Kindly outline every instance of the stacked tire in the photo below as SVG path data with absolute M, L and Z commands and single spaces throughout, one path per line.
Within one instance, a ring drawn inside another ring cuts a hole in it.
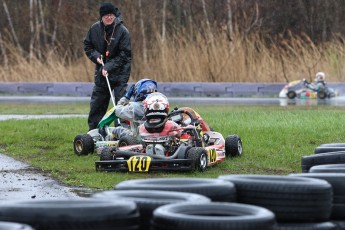
M 239 230 L 276 229 L 276 222 L 274 214 L 265 208 L 252 205 L 248 205 L 236 203 L 236 188 L 232 182 L 219 179 L 197 178 L 151 178 L 149 179 L 130 180 L 121 182 L 114 187 L 116 193 L 120 191 L 124 194 L 136 191 L 143 195 L 145 192 L 153 192 L 150 190 L 163 191 L 166 193 L 192 193 L 201 195 L 209 198 L 211 202 L 199 202 L 203 200 L 195 202 L 180 202 L 163 205 L 153 210 L 152 217 L 150 221 L 152 230 L 163 230 L 172 229 L 176 230 L 191 229 L 237 229 Z
M 189 230 L 193 229 L 204 230 L 214 229 L 221 230 L 231 229 L 242 230 L 255 230 L 260 229 L 271 230 L 276 229 L 276 223 L 274 214 L 270 211 L 264 208 L 256 206 L 235 203 L 219 202 L 213 202 L 209 203 L 184 203 L 165 205 L 158 208 L 154 211 L 152 222 L 152 230 L 170 230 L 174 229 L 179 230 Z
M 332 210 L 330 218 L 333 220 L 345 220 L 345 173 L 313 173 L 309 172 L 311 173 L 289 174 L 292 176 L 296 176 L 308 178 L 315 178 L 324 180 L 331 184 L 332 188 Z
M 51 200 L 7 201 L 2 201 L 0 207 L 0 221 L 5 221 L 23 224 L 31 227 L 36 230 L 59 230 L 64 229 L 75 230 L 79 229 L 88 230 L 100 230 L 117 229 L 121 230 L 134 229 L 139 229 L 139 214 L 138 209 L 135 203 L 130 201 L 121 201 L 89 199 L 49 199 Z M 28 226 L 26 229 L 30 229 Z
M 302 156 L 302 161 L 301 163 L 302 167 L 302 172 L 304 173 L 309 172 L 310 168 L 317 165 L 334 164 L 345 164 L 345 151 L 341 151 L 337 152 L 331 152 L 319 153 L 306 156 Z
M 150 230 L 151 222 L 154 210 L 161 206 L 171 204 L 187 202 L 208 203 L 212 201 L 208 198 L 198 194 L 182 192 L 165 191 L 151 190 L 113 190 L 109 191 L 106 191 L 95 194 L 91 196 L 96 199 L 109 200 L 123 200 L 132 201 L 136 203 L 138 207 L 140 215 L 140 230 Z
M 288 176 L 258 175 L 224 175 L 217 178 L 234 183 L 237 191 L 237 202 L 266 208 L 274 213 L 278 224 L 278 229 L 334 229 L 335 225 L 329 221 L 332 208 L 332 187 L 327 181 L 319 179 Z
M 129 180 L 118 183 L 114 188 L 116 190 L 154 190 L 167 191 L 186 192 L 199 194 L 208 197 L 211 201 L 226 202 L 236 202 L 236 189 L 234 184 L 228 181 L 218 179 L 196 178 L 151 178 L 149 179 L 145 179 Z

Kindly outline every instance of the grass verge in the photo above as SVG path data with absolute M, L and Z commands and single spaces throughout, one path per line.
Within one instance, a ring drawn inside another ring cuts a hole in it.
M 0 152 L 38 168 L 64 183 L 69 185 L 105 189 L 109 189 L 119 182 L 124 180 L 141 178 L 162 177 L 205 177 L 214 178 L 226 174 L 270 174 L 282 175 L 301 172 L 301 156 L 312 154 L 315 147 L 322 143 L 339 142 L 344 142 L 344 108 L 340 107 L 318 106 L 287 106 L 283 107 L 277 106 L 192 106 L 216 131 L 221 132 L 224 136 L 236 133 L 242 138 L 244 150 L 243 157 L 230 158 L 203 173 L 196 172 L 192 173 L 158 173 L 140 174 L 118 173 L 101 173 L 95 171 L 94 161 L 98 159 L 98 155 L 78 156 L 73 153 L 73 139 L 78 134 L 87 132 L 87 122 L 85 118 L 42 119 L 30 120 L 8 120 L 0 122 L 0 129 L 2 133 L 0 140 Z M 88 104 L 83 103 L 79 104 L 48 105 L 20 105 L 0 104 L 0 112 L 9 114 L 20 111 L 25 114 L 78 113 L 86 114 L 88 110 Z

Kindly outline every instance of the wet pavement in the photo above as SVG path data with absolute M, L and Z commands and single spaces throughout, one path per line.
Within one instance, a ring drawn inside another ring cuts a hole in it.
M 0 183 L 0 200 L 21 199 L 26 200 L 37 199 L 60 198 L 64 198 L 81 199 L 82 197 L 76 193 L 76 189 L 61 185 L 56 181 L 41 172 L 37 169 L 26 164 L 15 160 L 14 159 L 3 154 L 0 154 L 0 172 L 1 176 Z
M 40 199 L 61 198 L 82 199 L 91 195 L 93 191 L 87 188 L 79 188 L 69 187 L 61 184 L 39 170 L 38 169 L 0 153 L 0 200 L 4 200 L 19 199 L 23 200 Z M 85 115 L 0 115 L 0 121 L 11 119 L 34 119 L 47 118 L 70 117 L 88 117 Z

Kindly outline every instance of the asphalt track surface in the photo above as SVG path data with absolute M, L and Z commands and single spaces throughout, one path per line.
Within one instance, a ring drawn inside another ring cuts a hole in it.
M 19 199 L 27 200 L 32 199 L 60 198 L 81 199 L 90 195 L 93 191 L 82 188 L 74 188 L 63 185 L 31 166 L 15 160 L 5 155 L 0 154 L 0 200 Z M 292 100 L 277 98 L 200 98 L 196 97 L 190 98 L 169 97 L 169 101 L 172 106 L 175 104 L 180 105 L 258 105 L 262 106 L 267 105 L 276 105 L 285 106 L 290 105 L 305 106 L 314 105 L 337 106 L 345 106 L 345 97 L 339 97 L 325 100 L 305 99 Z M 89 102 L 90 97 L 72 97 L 38 96 L 0 96 L 0 103 L 62 103 Z M 11 119 L 33 119 L 67 117 L 86 117 L 86 115 L 0 115 L 0 121 Z
M 31 166 L 15 160 L 14 159 L 0 153 L 0 171 L 1 175 L 0 190 L 0 200 L 8 200 L 12 199 L 19 200 L 44 199 L 57 198 L 61 198 L 80 199 L 83 197 L 78 195 L 77 189 L 64 186 L 60 184 L 48 176 L 36 169 Z

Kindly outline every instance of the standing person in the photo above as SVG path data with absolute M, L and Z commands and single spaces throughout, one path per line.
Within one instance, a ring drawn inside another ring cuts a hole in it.
M 85 36 L 83 44 L 85 53 L 90 60 L 96 64 L 94 78 L 95 76 L 95 83 L 92 94 L 90 104 L 90 110 L 88 118 L 88 122 L 89 130 L 95 129 L 102 118 L 105 114 L 108 108 L 109 101 L 111 97 L 106 78 L 108 77 L 111 89 L 114 90 L 115 103 L 125 94 L 131 70 L 131 44 L 129 31 L 124 25 L 121 16 L 120 10 L 110 3 L 101 3 L 99 10 L 100 20 L 93 24 Z

